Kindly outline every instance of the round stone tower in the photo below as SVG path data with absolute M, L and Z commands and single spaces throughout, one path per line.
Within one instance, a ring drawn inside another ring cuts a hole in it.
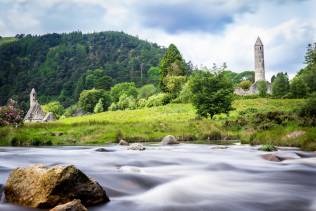
M 35 90 L 34 87 L 31 91 L 30 96 L 30 108 L 37 103 L 37 95 Z
M 258 37 L 255 44 L 254 48 L 255 54 L 255 82 L 257 81 L 264 80 L 265 82 L 265 73 L 264 56 L 264 47 L 260 38 L 261 37 Z

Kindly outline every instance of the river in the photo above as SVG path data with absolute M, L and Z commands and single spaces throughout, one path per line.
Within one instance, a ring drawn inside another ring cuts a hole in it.
M 4 184 L 11 170 L 15 168 L 40 163 L 48 165 L 65 164 L 73 164 L 89 176 L 94 178 L 104 187 L 112 202 L 98 206 L 89 208 L 89 210 L 96 211 L 106 210 L 113 211 L 144 211 L 177 210 L 184 211 L 188 210 L 243 211 L 256 211 L 267 210 L 271 211 L 292 210 L 316 210 L 316 159 L 314 154 L 304 153 L 309 158 L 299 158 L 296 153 L 299 149 L 289 148 L 280 149 L 277 153 L 287 157 L 298 158 L 279 162 L 273 162 L 262 159 L 261 155 L 268 152 L 257 151 L 257 147 L 245 145 L 232 145 L 225 149 L 211 145 L 180 144 L 176 146 L 147 145 L 145 151 L 129 151 L 123 146 L 113 145 L 101 146 L 106 148 L 109 152 L 96 152 L 97 147 L 58 147 L 26 148 L 0 147 L 0 184 Z M 0 205 L 0 211 L 34 210 L 6 203 L 3 196 Z

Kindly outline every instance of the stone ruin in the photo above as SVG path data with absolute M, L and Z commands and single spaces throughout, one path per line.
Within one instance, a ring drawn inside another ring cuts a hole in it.
M 38 102 L 37 99 L 37 95 L 35 89 L 33 88 L 30 94 L 30 107 L 24 119 L 25 122 L 45 122 L 54 121 L 55 119 L 53 113 L 49 112 L 47 113 L 42 110 L 41 106 Z

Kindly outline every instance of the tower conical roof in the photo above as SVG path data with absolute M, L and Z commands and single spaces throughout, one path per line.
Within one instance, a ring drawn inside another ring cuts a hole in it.
M 263 46 L 263 44 L 259 36 L 258 37 L 255 44 L 257 46 Z

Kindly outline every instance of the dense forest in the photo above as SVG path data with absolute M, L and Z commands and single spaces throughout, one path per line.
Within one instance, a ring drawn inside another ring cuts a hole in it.
M 36 88 L 39 93 L 41 103 L 46 103 L 53 100 L 59 100 L 65 107 L 77 102 L 81 90 L 96 88 L 108 89 L 116 83 L 125 82 L 134 82 L 138 86 L 148 83 L 150 79 L 147 73 L 151 67 L 159 66 L 159 62 L 166 50 L 156 44 L 147 42 L 121 32 L 105 32 L 86 34 L 79 32 L 71 32 L 73 33 L 58 34 L 54 33 L 40 36 L 25 35 L 21 34 L 13 38 L 0 38 L 0 105 L 5 104 L 9 98 L 16 99 L 24 110 L 28 107 L 28 98 L 31 88 Z

